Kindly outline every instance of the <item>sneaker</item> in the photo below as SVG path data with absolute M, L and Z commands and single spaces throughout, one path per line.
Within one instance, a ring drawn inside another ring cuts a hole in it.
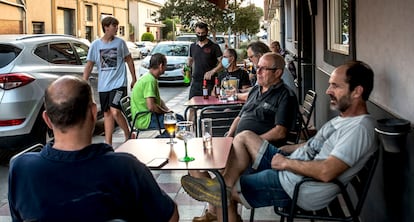
M 181 182 L 182 186 L 187 193 L 193 198 L 197 200 L 202 201 L 208 202 L 213 205 L 217 207 L 221 207 L 221 188 L 220 184 L 217 179 L 203 178 L 196 178 L 189 175 L 186 175 L 181 178 Z M 227 203 L 229 204 L 230 191 L 227 189 Z
M 199 217 L 194 217 L 192 221 L 193 222 L 217 222 L 217 217 L 216 215 L 211 213 L 210 213 L 207 209 L 204 214 L 205 215 L 203 215 Z

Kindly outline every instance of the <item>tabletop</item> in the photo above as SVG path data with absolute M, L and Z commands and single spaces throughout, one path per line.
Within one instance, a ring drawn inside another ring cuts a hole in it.
M 245 102 L 244 100 L 225 101 L 219 100 L 221 99 L 214 97 L 216 96 L 209 96 L 208 99 L 204 99 L 204 97 L 202 96 L 194 96 L 183 105 L 188 106 L 202 106 L 221 105 L 242 104 L 246 103 Z
M 184 156 L 184 141 L 175 138 L 176 143 L 172 146 L 166 143 L 170 140 L 166 138 L 140 139 L 130 139 L 118 147 L 114 152 L 124 152 L 132 154 L 145 164 L 156 158 L 168 158 L 168 163 L 160 168 L 160 170 L 201 170 L 224 169 L 226 164 L 231 147 L 233 138 L 231 137 L 213 137 L 211 150 L 205 150 L 203 147 L 203 143 L 202 138 L 194 138 L 189 140 L 187 145 L 188 149 L 188 155 L 195 158 L 195 160 L 187 163 L 178 161 L 178 159 Z

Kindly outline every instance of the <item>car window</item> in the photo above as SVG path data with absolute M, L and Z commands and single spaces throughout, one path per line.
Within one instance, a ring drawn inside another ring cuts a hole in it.
M 152 54 L 156 53 L 160 53 L 169 56 L 188 56 L 188 50 L 189 46 L 187 45 L 159 45 L 153 49 Z
M 220 37 L 216 37 L 216 42 L 217 44 L 221 44 L 225 43 L 225 42 L 224 38 Z
M 12 46 L 6 45 L 0 45 L 0 68 L 1 68 L 7 65 L 16 58 L 21 51 L 21 49 Z
M 78 56 L 79 56 L 79 58 L 82 64 L 86 64 L 87 62 L 87 55 L 89 48 L 87 45 L 82 44 L 78 43 L 74 43 L 74 47 Z
M 56 64 L 71 64 L 76 65 L 77 63 L 76 56 L 70 44 L 68 43 L 51 43 L 53 44 L 49 44 L 49 51 L 48 49 L 48 45 L 41 45 L 35 49 L 35 54 L 51 63 Z

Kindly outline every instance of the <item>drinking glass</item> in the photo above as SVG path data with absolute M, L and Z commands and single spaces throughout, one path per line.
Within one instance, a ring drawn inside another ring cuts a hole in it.
M 170 141 L 166 143 L 168 144 L 172 144 L 176 143 L 173 139 L 175 131 L 176 131 L 176 124 L 177 122 L 175 113 L 165 113 L 164 116 L 164 125 L 165 129 L 170 136 Z
M 187 141 L 195 137 L 194 134 L 193 122 L 191 121 L 182 121 L 177 123 L 177 128 L 176 137 L 184 141 L 185 151 L 185 155 L 183 158 L 179 158 L 179 161 L 184 162 L 189 162 L 194 160 L 196 158 L 192 157 L 190 157 L 188 156 L 187 147 Z

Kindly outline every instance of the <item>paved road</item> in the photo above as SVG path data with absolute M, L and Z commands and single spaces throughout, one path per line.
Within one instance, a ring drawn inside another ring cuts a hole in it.
M 8 203 L 7 199 L 8 179 L 8 166 L 2 165 L 0 165 L 0 211 L 4 210 L 4 206 Z M 160 88 L 160 92 L 162 99 L 166 102 L 173 99 L 182 92 L 188 88 L 183 86 L 169 85 L 161 85 Z M 103 130 L 103 122 L 102 120 L 97 123 L 96 129 L 97 128 L 95 137 L 99 137 Z M 7 220 L 2 220 L 5 218 L 0 216 L 0 222 L 5 221 L 9 221 Z M 137 69 L 140 61 L 136 61 L 135 63 L 136 67 Z M 175 108 L 173 107 L 169 107 L 173 109 Z

